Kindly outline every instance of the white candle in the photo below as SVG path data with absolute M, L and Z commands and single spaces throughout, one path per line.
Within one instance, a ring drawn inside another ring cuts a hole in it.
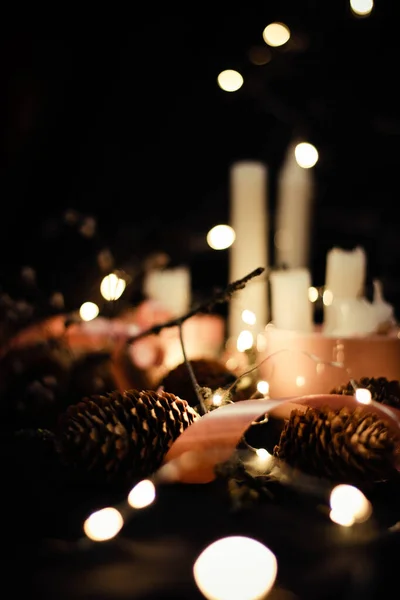
M 230 224 L 235 231 L 236 237 L 234 242 L 230 249 L 229 276 L 230 283 L 240 279 L 258 267 L 264 267 L 267 271 L 268 259 L 268 200 L 267 187 L 268 175 L 267 168 L 263 163 L 255 161 L 244 161 L 236 163 L 231 167 L 230 176 Z M 229 303 L 229 334 L 233 339 L 237 339 L 242 330 L 249 329 L 255 334 L 263 331 L 269 317 L 268 304 L 268 290 L 266 272 L 249 281 L 244 289 L 235 292 Z M 254 314 L 256 318 L 256 323 L 245 323 L 242 319 L 242 313 L 246 310 Z
M 364 249 L 358 246 L 352 250 L 347 250 L 337 247 L 332 248 L 327 254 L 326 265 L 326 272 L 324 298 L 324 317 L 323 330 L 325 334 L 333 335 L 336 331 L 338 327 L 342 310 L 343 301 L 353 300 L 363 297 L 366 277 L 366 255 Z
M 313 306 L 309 298 L 309 289 L 311 285 L 311 276 L 308 268 L 292 268 L 272 271 L 270 275 L 271 303 L 272 322 L 276 328 L 290 330 L 305 332 L 312 332 L 314 327 L 313 318 Z
M 336 247 L 327 253 L 326 268 L 326 276 L 325 289 L 329 291 L 333 299 L 340 298 L 356 298 L 362 296 L 364 291 L 366 275 L 366 256 L 363 248 L 357 247 L 352 250 L 346 250 Z
M 284 266 L 290 268 L 309 267 L 310 239 L 310 230 L 312 218 L 312 208 L 314 193 L 314 181 L 313 168 L 301 168 L 296 161 L 295 154 L 296 143 L 292 143 L 289 147 L 283 164 L 278 177 L 277 190 L 277 205 L 274 242 L 275 246 L 275 264 L 279 268 Z
M 148 298 L 157 302 L 166 309 L 170 311 L 172 316 L 177 317 L 182 316 L 189 311 L 191 300 L 191 280 L 189 268 L 182 266 L 181 267 L 162 269 L 152 269 L 145 275 L 143 291 Z

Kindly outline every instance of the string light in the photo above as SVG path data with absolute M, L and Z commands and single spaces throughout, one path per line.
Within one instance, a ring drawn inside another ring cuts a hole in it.
M 332 489 L 330 496 L 330 503 L 331 511 L 330 516 L 331 520 L 343 526 L 350 526 L 357 522 L 365 522 L 371 515 L 372 511 L 372 507 L 370 503 L 363 493 L 357 487 L 346 484 L 339 484 Z
M 215 226 L 209 230 L 206 237 L 208 245 L 213 249 L 217 250 L 221 250 L 229 248 L 233 244 L 235 240 L 236 235 L 234 230 L 230 225 L 221 225 Z
M 369 390 L 365 388 L 358 388 L 355 392 L 355 397 L 358 402 L 366 405 L 371 403 L 372 401 L 372 396 L 370 390 Z
M 242 87 L 244 81 L 242 75 L 238 72 L 232 69 L 228 69 L 223 71 L 218 75 L 217 80 L 219 86 L 223 91 L 230 92 L 234 92 L 238 90 Z
M 128 496 L 128 504 L 133 508 L 140 509 L 149 506 L 154 500 L 156 496 L 156 491 L 153 481 L 146 479 L 141 481 L 133 487 Z
M 263 31 L 262 36 L 265 43 L 272 47 L 278 47 L 284 45 L 290 38 L 291 33 L 289 28 L 283 23 L 275 22 L 267 25 Z
M 98 316 L 99 312 L 99 308 L 96 303 L 90 302 L 89 301 L 82 304 L 79 310 L 79 314 L 82 320 L 85 321 L 90 321 L 94 319 Z
M 196 584 L 207 600 L 260 600 L 266 596 L 272 588 L 276 579 L 278 568 L 277 559 L 271 550 L 261 542 L 245 536 L 231 536 L 217 540 L 204 549 L 195 562 L 193 568 L 193 573 Z
M 114 273 L 111 273 L 102 279 L 100 286 L 100 290 L 101 294 L 105 300 L 110 301 L 114 301 L 120 298 L 125 289 L 126 285 L 126 281 Z
M 93 541 L 103 541 L 111 539 L 117 535 L 123 526 L 124 522 L 122 515 L 115 507 L 107 507 L 91 514 L 85 521 L 83 527 L 86 536 Z

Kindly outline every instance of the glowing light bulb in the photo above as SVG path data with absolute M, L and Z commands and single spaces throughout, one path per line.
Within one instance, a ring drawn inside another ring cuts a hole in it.
M 84 523 L 83 528 L 87 537 L 94 541 L 103 541 L 108 540 L 116 536 L 121 529 L 124 523 L 121 513 L 116 509 L 112 507 L 107 507 L 91 514 Z
M 374 4 L 373 0 L 350 0 L 350 7 L 353 13 L 360 16 L 365 16 L 371 13 L 373 9 L 374 5 Z
M 333 294 L 330 289 L 326 289 L 323 293 L 323 303 L 325 306 L 329 306 L 332 304 L 333 300 Z
M 193 573 L 196 584 L 207 600 L 262 600 L 272 588 L 276 579 L 278 567 L 276 558 L 272 551 L 259 541 L 243 536 L 233 536 L 220 539 L 209 545 L 199 556 L 193 565 Z
M 156 496 L 156 490 L 154 485 L 152 481 L 146 479 L 141 481 L 134 486 L 130 492 L 128 496 L 128 502 L 131 507 L 138 509 L 143 508 L 151 504 L 154 500 Z
M 228 69 L 223 71 L 218 75 L 217 80 L 219 86 L 223 91 L 230 92 L 234 92 L 241 88 L 244 81 L 242 75 L 238 72 L 232 69 Z
M 85 321 L 90 321 L 94 319 L 98 316 L 99 312 L 99 308 L 96 303 L 90 302 L 86 302 L 81 305 L 81 306 L 79 310 L 79 314 L 82 320 Z
M 358 402 L 362 404 L 370 404 L 372 401 L 372 396 L 370 390 L 369 390 L 365 388 L 360 388 L 355 391 L 355 397 Z
M 231 226 L 227 225 L 217 225 L 210 230 L 207 235 L 207 242 L 209 246 L 213 249 L 218 250 L 222 250 L 228 248 L 232 245 L 235 240 L 235 232 Z
M 262 36 L 265 43 L 272 47 L 278 47 L 283 45 L 289 40 L 291 35 L 290 30 L 285 24 L 278 22 L 267 25 L 263 31 Z
M 102 281 L 100 286 L 100 290 L 101 294 L 105 300 L 109 301 L 113 301 L 119 299 L 125 289 L 126 285 L 126 281 L 118 276 L 114 273 L 110 273 L 110 274 L 104 277 Z
M 317 288 L 313 286 L 310 286 L 308 290 L 308 297 L 311 303 L 312 302 L 316 302 L 319 296 L 319 292 Z
M 319 156 L 318 152 L 314 145 L 306 142 L 302 142 L 297 144 L 295 148 L 295 158 L 298 165 L 303 168 L 307 169 L 313 167 L 317 163 Z
M 237 349 L 239 352 L 243 352 L 248 349 L 252 348 L 254 339 L 253 335 L 250 331 L 246 330 L 243 330 L 239 335 L 237 341 Z
M 305 377 L 300 375 L 296 377 L 296 386 L 299 387 L 303 387 L 305 384 L 306 379 L 305 378 Z
M 256 316 L 254 312 L 246 309 L 242 311 L 241 317 L 243 322 L 249 325 L 254 325 L 256 322 Z
M 267 381 L 261 380 L 257 382 L 257 389 L 261 394 L 266 395 L 269 393 L 269 384 Z
M 330 495 L 331 519 L 340 524 L 346 526 L 352 525 L 355 522 L 362 522 L 368 519 L 372 512 L 371 504 L 362 492 L 357 487 L 346 484 L 340 484 L 334 487 Z
M 220 406 L 222 402 L 223 397 L 221 394 L 217 393 L 214 393 L 212 397 L 212 404 L 215 406 Z

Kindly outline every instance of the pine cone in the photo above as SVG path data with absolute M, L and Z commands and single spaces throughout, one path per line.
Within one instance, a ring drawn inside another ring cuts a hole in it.
M 347 383 L 332 390 L 330 393 L 335 394 L 354 395 L 355 389 L 362 388 L 368 389 L 371 393 L 371 398 L 377 402 L 391 406 L 400 409 L 400 382 L 397 380 L 389 380 L 384 377 L 375 378 L 371 377 L 361 377 L 358 381 L 354 380 Z
M 254 391 L 253 389 L 240 389 L 240 381 L 234 387 L 233 385 L 238 377 L 226 367 L 223 363 L 216 359 L 203 358 L 190 361 L 196 380 L 200 387 L 210 388 L 213 391 L 217 389 L 226 389 L 232 386 L 230 399 L 234 401 L 242 400 L 250 397 Z M 186 400 L 192 407 L 196 407 L 199 403 L 188 370 L 187 365 L 183 362 L 166 374 L 159 384 L 164 390 L 174 394 Z
M 160 466 L 167 451 L 174 440 L 191 424 L 200 417 L 186 402 L 172 394 L 164 392 L 128 390 L 122 393 L 114 391 L 105 395 L 98 395 L 87 398 L 75 405 L 69 406 L 60 420 L 58 429 L 56 447 L 62 462 L 85 480 L 90 479 L 99 483 L 122 482 L 132 483 L 151 474 Z
M 274 456 L 285 461 L 289 465 L 311 475 L 344 482 L 373 481 L 388 479 L 395 474 L 394 460 L 395 440 L 386 423 L 373 413 L 364 413 L 360 407 L 352 411 L 346 407 L 339 410 L 333 410 L 328 407 L 319 409 L 307 408 L 305 412 L 293 410 L 282 431 L 279 442 L 274 449 Z

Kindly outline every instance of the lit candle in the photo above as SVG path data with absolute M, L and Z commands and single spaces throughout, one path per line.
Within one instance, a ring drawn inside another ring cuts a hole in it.
M 300 267 L 308 267 L 309 259 L 310 231 L 314 190 L 313 172 L 311 168 L 303 168 L 298 165 L 295 155 L 296 144 L 290 144 L 286 157 L 279 174 L 277 188 L 277 205 L 274 242 L 275 246 L 275 263 L 277 267 L 295 268 Z
M 256 161 L 243 161 L 233 165 L 230 172 L 230 224 L 235 231 L 236 237 L 230 249 L 229 277 L 231 282 L 240 279 L 258 267 L 268 268 L 268 212 L 267 183 L 268 175 L 266 165 Z M 262 275 L 248 282 L 243 290 L 236 291 L 229 304 L 229 335 L 236 340 L 243 329 L 249 329 L 256 334 L 263 330 L 269 317 L 267 279 Z M 255 322 L 251 323 L 242 321 L 243 311 L 250 311 L 255 317 Z
M 309 332 L 313 331 L 313 307 L 309 297 L 309 289 L 311 285 L 311 276 L 309 270 L 305 268 L 292 268 L 272 271 L 270 275 L 272 321 L 275 327 L 281 329 Z

